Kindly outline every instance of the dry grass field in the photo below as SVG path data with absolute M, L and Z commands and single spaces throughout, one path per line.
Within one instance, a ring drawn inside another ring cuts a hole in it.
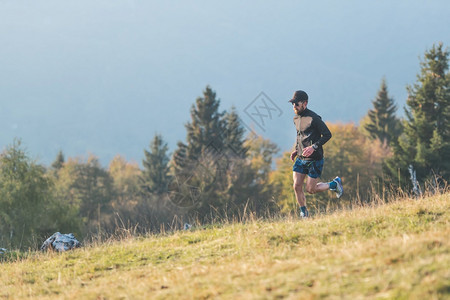
M 387 204 L 338 212 L 309 219 L 250 220 L 243 223 L 230 223 L 199 227 L 194 227 L 190 230 L 143 237 L 130 237 L 92 245 L 66 253 L 47 253 L 33 252 L 4 255 L 0 264 L 0 299 L 261 299 L 450 299 L 450 193 L 418 199 L 404 199 Z

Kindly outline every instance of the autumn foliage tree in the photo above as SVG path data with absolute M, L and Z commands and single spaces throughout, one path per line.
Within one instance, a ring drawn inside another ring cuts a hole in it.
M 378 181 L 383 177 L 382 172 L 382 160 L 388 155 L 390 150 L 384 147 L 380 140 L 372 140 L 363 135 L 356 125 L 352 123 L 346 124 L 327 124 L 333 135 L 332 139 L 324 145 L 325 157 L 325 165 L 322 177 L 325 181 L 333 179 L 336 176 L 340 176 L 344 183 L 345 189 L 345 193 L 341 201 L 350 203 L 355 201 L 362 202 L 370 202 L 372 198 L 370 192 L 380 188 L 382 184 Z M 335 202 L 335 196 L 333 192 L 329 192 L 332 196 L 332 201 Z
M 117 155 L 112 160 L 109 165 L 108 171 L 113 181 L 114 193 L 112 204 L 114 211 L 121 215 L 124 212 L 130 213 L 140 200 L 141 191 L 140 180 L 142 172 L 136 162 L 128 162 L 124 157 Z
M 111 202 L 114 196 L 113 181 L 108 171 L 101 166 L 97 157 L 90 155 L 87 160 L 80 158 L 69 158 L 58 172 L 56 181 L 57 189 L 57 196 L 61 202 L 77 211 L 79 218 L 82 220 L 85 233 L 99 233 L 103 225 L 107 225 L 112 214 L 112 209 Z

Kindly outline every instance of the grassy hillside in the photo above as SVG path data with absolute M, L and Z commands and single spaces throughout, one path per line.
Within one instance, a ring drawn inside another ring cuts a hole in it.
M 0 299 L 30 298 L 127 299 L 193 299 L 220 298 L 224 299 L 279 298 L 301 299 L 320 298 L 334 298 L 359 299 L 363 298 L 430 299 L 450 298 L 450 194 L 417 200 L 406 200 L 371 208 L 364 208 L 316 217 L 308 220 L 249 221 L 245 224 L 229 224 L 142 238 L 131 238 L 87 247 L 67 253 L 29 253 L 26 258 L 19 260 L 10 259 L 0 263 Z

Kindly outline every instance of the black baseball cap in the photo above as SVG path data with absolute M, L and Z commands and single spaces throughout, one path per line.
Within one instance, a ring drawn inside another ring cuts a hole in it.
M 289 100 L 289 102 L 294 103 L 308 101 L 308 97 L 307 93 L 301 90 L 297 90 L 299 91 L 295 91 L 292 99 Z

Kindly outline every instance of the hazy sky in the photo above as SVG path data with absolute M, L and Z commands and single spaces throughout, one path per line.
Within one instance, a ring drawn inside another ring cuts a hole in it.
M 206 1 L 117 1 L 113 0 L 41 1 L 0 0 L 0 149 L 12 143 L 15 137 L 21 138 L 30 155 L 48 165 L 61 149 L 67 156 L 84 156 L 90 153 L 97 155 L 105 165 L 117 154 L 139 162 L 155 133 L 161 133 L 173 152 L 177 141 L 185 141 L 186 132 L 184 126 L 189 119 L 189 108 L 208 84 L 216 91 L 224 110 L 235 106 L 244 123 L 285 150 L 292 146 L 295 138 L 291 107 L 287 102 L 296 89 L 304 89 L 310 96 L 310 107 L 327 121 L 358 122 L 366 113 L 380 86 L 381 80 L 385 76 L 390 94 L 398 104 L 400 116 L 407 96 L 406 86 L 413 84 L 420 69 L 420 57 L 435 43 L 442 41 L 446 47 L 450 45 L 450 1 Z M 272 118 L 267 119 L 263 127 L 253 124 L 250 110 L 262 99 L 254 99 L 262 92 L 272 100 L 278 110 Z

